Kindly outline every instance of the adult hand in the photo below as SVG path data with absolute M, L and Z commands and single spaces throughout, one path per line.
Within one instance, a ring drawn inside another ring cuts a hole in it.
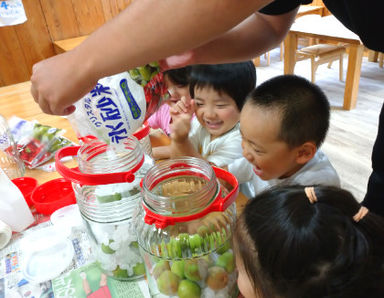
M 188 65 L 194 64 L 194 57 L 195 55 L 194 50 L 190 50 L 178 55 L 175 55 L 159 60 L 159 64 L 163 72 L 164 71 L 170 69 L 182 68 Z
M 79 62 L 71 51 L 50 58 L 42 61 L 33 66 L 31 80 L 32 84 L 31 91 L 35 101 L 40 107 L 44 113 L 58 115 L 67 115 L 74 112 L 75 108 L 72 104 L 78 100 L 93 88 L 97 84 L 97 79 L 92 79 L 91 75 L 87 75 L 87 65 L 86 60 Z

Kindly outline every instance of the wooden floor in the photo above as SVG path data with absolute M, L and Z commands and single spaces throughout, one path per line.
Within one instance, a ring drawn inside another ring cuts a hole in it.
M 366 191 L 366 187 L 369 176 L 371 172 L 371 157 L 372 149 L 376 136 L 379 113 L 384 99 L 384 69 L 378 67 L 378 63 L 368 62 L 366 57 L 364 57 L 362 68 L 356 109 L 349 111 L 342 110 L 344 87 L 344 82 L 339 81 L 338 70 L 339 72 L 338 62 L 334 63 L 331 69 L 328 69 L 326 64 L 320 66 L 316 73 L 316 83 L 321 87 L 328 97 L 332 106 L 330 130 L 322 149 L 328 156 L 336 170 L 337 170 L 341 179 L 342 187 L 352 192 L 359 201 L 363 199 Z M 271 63 L 268 67 L 266 61 L 262 56 L 260 65 L 257 69 L 257 84 L 277 75 L 283 74 L 283 64 L 279 59 L 280 54 L 279 47 L 271 52 Z M 295 74 L 302 76 L 310 80 L 311 73 L 309 60 L 298 62 L 295 68 Z M 346 76 L 347 62 L 347 56 L 344 60 L 344 81 Z

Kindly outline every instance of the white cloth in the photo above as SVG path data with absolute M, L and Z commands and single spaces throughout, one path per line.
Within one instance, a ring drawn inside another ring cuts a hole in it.
M 276 185 L 286 186 L 287 185 L 323 185 L 340 187 L 340 181 L 337 173 L 326 156 L 322 151 L 318 150 L 312 159 L 304 165 L 301 169 L 291 176 L 283 179 L 273 179 L 265 181 L 261 179 L 254 173 L 252 164 L 250 163 L 243 157 L 235 161 L 228 166 L 228 170 L 237 178 L 243 192 L 249 197 L 253 197 L 265 190 Z
M 239 128 L 240 126 L 238 122 L 231 130 L 219 137 L 211 141 L 211 137 L 209 133 L 199 122 L 195 116 L 191 123 L 191 129 L 189 135 L 190 141 L 194 147 L 199 153 L 202 157 L 215 165 L 219 167 L 230 164 L 231 163 L 242 156 L 241 137 Z

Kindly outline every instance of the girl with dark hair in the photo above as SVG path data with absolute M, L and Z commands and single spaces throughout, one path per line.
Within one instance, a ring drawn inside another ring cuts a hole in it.
M 164 79 L 168 89 L 169 99 L 162 105 L 159 108 L 148 120 L 149 126 L 153 129 L 159 129 L 165 134 L 169 136 L 171 132 L 170 125 L 172 119 L 169 112 L 170 107 L 179 101 L 183 97 L 190 98 L 189 87 L 189 77 L 191 68 L 192 67 L 188 66 L 183 68 L 168 70 L 164 72 Z M 156 159 L 170 158 L 170 146 L 158 146 L 153 148 L 152 149 L 153 157 Z M 153 130 L 150 134 L 156 134 Z
M 289 186 L 269 189 L 249 201 L 237 222 L 234 240 L 237 266 L 239 271 L 238 286 L 244 297 L 256 297 L 271 298 L 276 297 L 295 298 L 306 297 L 310 298 L 325 297 L 333 298 L 384 297 L 384 219 L 361 206 L 354 198 L 350 192 L 335 187 L 325 186 L 306 187 L 302 186 Z

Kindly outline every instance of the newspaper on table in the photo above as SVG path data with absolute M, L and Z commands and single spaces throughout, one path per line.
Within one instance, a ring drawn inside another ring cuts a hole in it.
M 69 237 L 74 249 L 74 256 L 70 265 L 56 278 L 52 280 L 36 284 L 27 280 L 21 269 L 21 263 L 23 259 L 23 251 L 20 244 L 23 238 L 28 237 L 29 234 L 39 229 L 43 229 L 52 225 L 49 220 L 28 229 L 23 232 L 14 234 L 9 244 L 0 251 L 0 298 L 14 298 L 31 297 L 40 298 L 63 297 L 87 297 L 85 293 L 80 286 L 83 282 L 83 278 L 85 274 L 91 289 L 96 292 L 96 285 L 100 282 L 101 272 L 91 254 L 90 243 L 84 227 L 73 227 Z M 146 281 L 143 279 L 132 282 L 121 282 L 107 277 L 108 290 L 113 298 L 128 297 L 150 297 Z M 39 264 L 39 266 L 44 266 L 44 264 Z M 84 274 L 80 275 L 82 271 Z

